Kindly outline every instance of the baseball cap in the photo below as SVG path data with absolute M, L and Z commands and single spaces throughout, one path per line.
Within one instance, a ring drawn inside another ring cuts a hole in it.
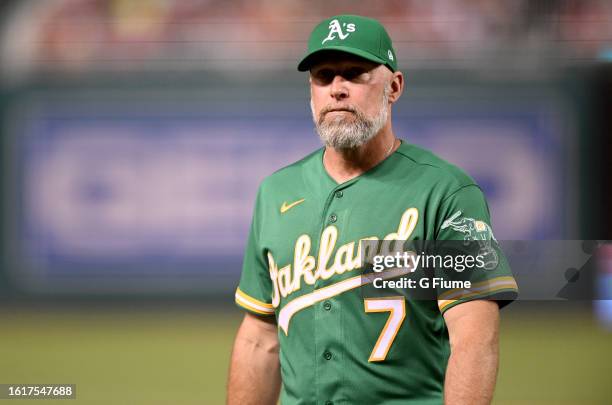
M 383 25 L 378 21 L 374 19 L 356 15 L 338 15 L 324 20 L 313 29 L 309 39 L 307 53 L 298 65 L 298 71 L 308 71 L 316 57 L 326 51 L 339 51 L 349 53 L 386 66 L 392 71 L 397 71 L 397 58 L 390 38 Z

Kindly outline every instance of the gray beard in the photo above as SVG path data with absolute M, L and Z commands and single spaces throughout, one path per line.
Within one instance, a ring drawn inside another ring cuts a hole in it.
M 316 129 L 323 143 L 327 146 L 336 149 L 354 149 L 370 141 L 384 126 L 388 117 L 388 100 L 390 89 L 385 88 L 382 96 L 379 110 L 377 114 L 371 118 L 367 117 L 364 113 L 354 108 L 348 107 L 352 112 L 352 117 L 344 115 L 325 120 L 325 116 L 328 111 L 326 108 L 322 110 L 318 121 L 316 120 L 312 98 L 310 105 Z

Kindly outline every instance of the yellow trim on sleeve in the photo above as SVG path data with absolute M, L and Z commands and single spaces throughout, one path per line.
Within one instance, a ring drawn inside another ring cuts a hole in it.
M 497 289 L 498 286 L 502 285 L 511 284 L 516 290 L 518 287 L 516 282 L 512 276 L 502 276 L 482 281 L 474 284 L 469 288 L 452 289 L 440 294 L 438 298 L 443 300 L 456 298 L 466 296 L 464 295 L 475 293 L 486 292 L 492 289 Z
M 449 291 L 439 297 L 445 296 L 448 298 L 454 296 L 453 298 L 447 299 L 438 299 L 438 306 L 441 312 L 457 302 L 480 295 L 488 295 L 505 290 L 517 291 L 518 287 L 513 277 L 500 277 L 480 283 L 478 283 L 480 288 L 476 288 L 476 291 L 465 293 L 473 289 L 453 290 Z M 490 286 L 491 285 L 494 280 L 496 281 L 494 286 Z M 491 288 L 486 288 L 488 286 Z
M 275 310 L 272 304 L 269 304 L 258 300 L 248 295 L 242 291 L 238 287 L 235 294 L 235 302 L 240 306 L 246 309 L 262 315 L 270 315 L 274 314 Z

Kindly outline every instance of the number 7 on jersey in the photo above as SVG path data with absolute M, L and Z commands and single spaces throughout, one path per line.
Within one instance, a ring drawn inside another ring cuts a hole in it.
M 373 298 L 364 300 L 365 313 L 378 312 L 391 312 L 369 357 L 369 362 L 376 362 L 385 360 L 386 356 L 402 324 L 405 317 L 405 301 L 404 297 L 388 297 L 384 298 Z

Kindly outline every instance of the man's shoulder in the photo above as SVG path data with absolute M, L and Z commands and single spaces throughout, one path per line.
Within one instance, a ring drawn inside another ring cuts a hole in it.
M 470 185 L 477 185 L 474 179 L 470 176 L 462 169 L 437 155 L 431 151 L 422 147 L 411 144 L 404 141 L 401 146 L 397 151 L 405 160 L 406 167 L 410 171 L 417 169 L 425 175 L 438 182 L 444 182 L 451 186 L 462 187 Z
M 276 189 L 294 186 L 303 181 L 303 172 L 311 167 L 316 165 L 320 161 L 322 154 L 322 148 L 320 148 L 295 162 L 281 168 L 264 178 L 261 184 L 261 188 L 272 189 Z

